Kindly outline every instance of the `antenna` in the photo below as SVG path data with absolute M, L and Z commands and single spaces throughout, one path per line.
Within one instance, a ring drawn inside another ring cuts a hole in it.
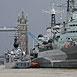
M 74 5 L 74 0 L 68 0 L 67 3 L 67 23 L 71 18 L 71 14 L 74 8 L 75 8 Z
M 45 11 L 43 10 L 41 11 L 51 15 L 51 27 L 56 25 L 56 23 L 55 16 L 56 12 L 54 8 L 54 2 L 52 5 L 52 9 L 51 7 L 50 11 Z
M 65 11 L 56 11 L 54 7 L 54 2 L 52 5 L 52 9 L 51 7 L 50 11 L 46 11 L 42 10 L 42 13 L 46 13 L 51 15 L 51 27 L 55 26 L 56 25 L 56 21 L 55 17 L 56 13 L 61 13 L 61 20 L 62 18 L 62 13 Z

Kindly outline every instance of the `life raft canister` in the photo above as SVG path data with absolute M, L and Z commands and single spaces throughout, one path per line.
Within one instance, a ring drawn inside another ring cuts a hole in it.
M 66 45 L 64 45 L 64 48 L 68 48 L 68 46 Z

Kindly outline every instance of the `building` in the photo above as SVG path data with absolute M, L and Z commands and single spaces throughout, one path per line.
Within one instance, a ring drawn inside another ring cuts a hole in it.
M 29 53 L 28 50 L 28 19 L 27 15 L 25 19 L 24 15 L 24 11 L 22 11 L 22 13 L 21 18 L 19 15 L 18 18 L 18 23 L 17 27 L 18 31 L 18 35 L 19 47 L 21 50 L 26 52 L 26 54 Z

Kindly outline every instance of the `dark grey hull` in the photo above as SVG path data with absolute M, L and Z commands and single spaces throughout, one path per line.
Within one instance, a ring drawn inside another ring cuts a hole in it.
M 33 59 L 33 62 L 36 62 L 40 64 L 40 67 L 77 67 L 77 46 L 70 46 L 72 47 L 64 48 L 63 48 L 60 50 L 57 49 L 48 51 L 39 52 L 38 57 L 39 58 Z
M 77 45 L 73 46 L 71 46 L 67 48 L 62 48 L 62 50 L 67 56 L 67 60 L 72 60 L 76 59 L 77 61 Z
M 52 61 L 42 58 L 38 58 L 35 60 L 32 61 L 35 62 L 36 62 L 40 64 L 40 67 L 72 67 L 70 68 L 74 67 L 77 67 L 77 60 L 67 60 L 59 61 L 61 60 L 57 61 L 59 60 Z

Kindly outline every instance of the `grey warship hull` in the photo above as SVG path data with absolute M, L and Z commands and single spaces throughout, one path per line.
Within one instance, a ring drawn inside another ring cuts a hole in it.
M 77 60 L 49 60 L 45 58 L 44 57 L 38 58 L 32 62 L 36 62 L 40 64 L 40 67 L 46 67 L 47 68 L 48 67 L 49 68 L 49 67 L 58 67 L 59 68 L 59 67 L 71 67 L 72 69 L 73 67 L 77 67 Z M 39 60 L 41 60 L 39 61 Z M 42 61 L 40 62 L 40 61 Z M 37 61 L 36 61 L 37 60 Z
M 67 48 L 63 48 L 59 50 L 59 49 L 50 50 L 41 52 L 38 53 L 38 58 L 33 59 L 33 62 L 36 62 L 40 64 L 40 67 L 77 67 L 77 45 L 75 46 L 71 46 Z

